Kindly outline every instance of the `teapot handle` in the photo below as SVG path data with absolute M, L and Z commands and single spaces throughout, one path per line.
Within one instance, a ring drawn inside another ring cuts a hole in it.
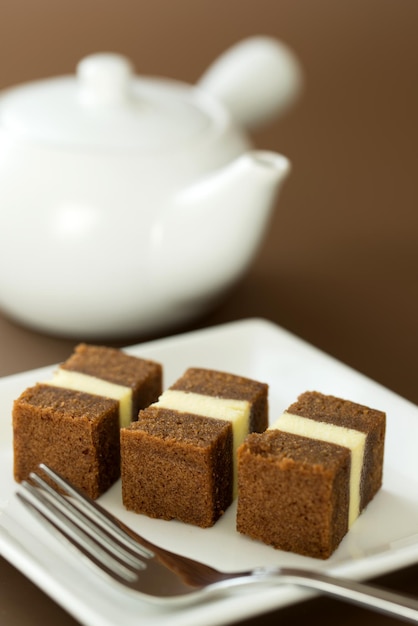
M 243 40 L 222 54 L 206 71 L 197 83 L 199 87 L 212 95 L 224 104 L 238 123 L 249 129 L 253 129 L 269 122 L 286 111 L 294 102 L 299 95 L 302 84 L 302 72 L 299 62 L 291 50 L 282 42 L 267 36 L 257 36 Z

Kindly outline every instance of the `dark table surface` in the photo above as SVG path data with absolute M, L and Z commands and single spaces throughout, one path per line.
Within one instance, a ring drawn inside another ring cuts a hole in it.
M 112 345 L 123 345 L 249 317 L 264 317 L 287 329 L 415 403 L 418 403 L 417 367 L 418 271 L 418 123 L 418 84 L 416 80 L 418 60 L 418 3 L 414 0 L 245 0 L 203 0 L 101 1 L 57 3 L 52 0 L 3 0 L 0 12 L 0 88 L 50 75 L 72 73 L 79 58 L 99 50 L 116 50 L 131 57 L 139 71 L 194 82 L 210 62 L 227 47 L 246 36 L 262 33 L 279 37 L 293 48 L 305 69 L 305 88 L 302 98 L 287 116 L 253 136 L 255 145 L 287 154 L 293 164 L 292 174 L 286 184 L 264 244 L 247 274 L 215 309 L 181 328 L 166 329 L 158 335 L 132 337 Z M 9 626 L 69 626 L 77 623 L 6 561 L 0 558 L 0 623 Z M 66 359 L 76 340 L 49 336 L 22 327 L 0 314 L 0 376 L 4 376 Z M 326 624 L 401 624 L 397 621 L 322 597 L 250 620 L 245 624 L 301 624 L 308 618 Z M 403 592 L 418 595 L 418 565 L 384 575 L 378 582 Z

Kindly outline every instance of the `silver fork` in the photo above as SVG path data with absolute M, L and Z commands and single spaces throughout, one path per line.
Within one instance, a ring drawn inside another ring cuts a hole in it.
M 191 559 L 175 554 L 157 546 L 139 536 L 95 502 L 88 498 L 61 476 L 43 463 L 37 472 L 32 472 L 28 480 L 23 482 L 17 496 L 26 506 L 85 556 L 88 562 L 96 567 L 98 571 L 126 587 L 140 593 L 143 599 L 152 602 L 177 604 L 209 599 L 237 588 L 250 585 L 295 584 L 393 616 L 418 625 L 418 600 L 366 584 L 330 576 L 320 572 L 288 567 L 261 567 L 251 570 L 232 573 L 225 573 Z

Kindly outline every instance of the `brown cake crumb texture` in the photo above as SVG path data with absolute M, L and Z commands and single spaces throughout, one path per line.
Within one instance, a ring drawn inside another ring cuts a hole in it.
M 127 509 L 153 517 L 165 519 L 175 519 L 203 527 L 212 526 L 230 503 L 232 495 L 232 428 L 229 422 L 153 407 L 140 412 L 138 421 L 133 423 L 130 428 L 121 430 L 122 462 L 122 498 Z
M 341 446 L 272 429 L 262 434 L 250 434 L 238 452 L 238 484 L 237 531 L 280 549 L 316 558 L 326 559 L 333 553 L 348 530 L 349 486 L 351 459 L 350 449 Z M 331 396 L 326 396 L 317 392 L 305 392 L 288 408 L 287 412 L 318 420 L 353 428 L 367 433 L 366 446 L 361 489 L 362 494 L 361 509 L 369 502 L 381 485 L 382 481 L 385 413 Z
M 193 393 L 226 399 L 236 399 L 246 401 L 250 403 L 251 407 L 249 427 L 249 432 L 262 432 L 267 428 L 268 422 L 268 384 L 251 379 L 226 372 L 208 369 L 198 368 L 189 368 L 169 389 Z
M 119 402 L 113 399 L 45 384 L 38 384 L 26 390 L 14 402 L 13 415 L 14 478 L 19 482 L 27 478 L 30 472 L 36 469 L 40 462 L 44 462 L 62 474 L 91 497 L 96 498 L 109 488 L 120 476 L 120 447 Z M 158 399 L 162 388 L 162 366 L 158 363 L 128 355 L 118 349 L 80 344 L 69 358 L 61 367 L 132 388 L 133 414 L 136 420 L 139 410 Z
M 60 367 L 67 370 L 81 373 L 108 381 L 108 382 L 132 388 L 132 419 L 136 419 L 139 411 L 157 400 L 162 392 L 162 367 L 160 363 L 132 356 L 118 349 L 102 346 L 90 345 L 83 343 L 76 346 L 73 353 Z
M 119 410 L 117 401 L 41 384 L 26 390 L 14 403 L 13 418 L 14 444 L 14 478 L 19 482 L 28 478 L 29 474 L 42 462 L 47 464 L 62 474 L 92 498 L 96 498 L 113 484 L 119 476 L 120 445 L 119 440 Z
M 239 474 L 239 492 L 237 516 L 237 530 L 255 539 L 261 540 L 276 548 L 326 559 L 333 551 L 347 531 L 348 507 L 348 480 L 350 468 L 350 452 L 345 448 L 278 431 L 271 430 L 263 434 L 251 434 L 238 452 Z
M 234 477 L 233 440 L 232 426 L 230 422 L 155 406 L 150 406 L 139 414 L 138 421 L 121 431 L 121 458 L 122 494 L 125 507 L 136 512 L 164 519 L 175 519 L 202 527 L 212 526 L 232 502 Z M 222 398 L 246 400 L 250 403 L 250 429 L 264 430 L 268 421 L 268 385 L 227 373 L 191 367 L 169 389 Z
M 300 395 L 297 401 L 288 408 L 287 412 L 323 422 L 334 424 L 366 433 L 365 455 L 361 480 L 360 491 L 361 496 L 360 511 L 368 504 L 382 485 L 386 416 L 384 412 L 347 400 L 330 395 L 325 395 L 315 391 L 309 391 Z

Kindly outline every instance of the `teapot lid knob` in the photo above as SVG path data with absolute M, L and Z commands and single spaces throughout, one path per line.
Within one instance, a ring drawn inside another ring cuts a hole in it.
M 0 127 L 17 136 L 55 145 L 102 150 L 115 148 L 155 154 L 183 146 L 214 128 L 223 128 L 229 119 L 225 113 L 197 90 L 191 89 L 188 85 L 151 77 L 136 77 L 133 65 L 129 59 L 120 54 L 106 52 L 89 55 L 78 63 L 76 75 L 54 77 L 19 86 L 0 95 Z
M 123 56 L 115 53 L 99 53 L 87 56 L 78 63 L 77 68 L 77 76 L 80 88 L 80 94 L 83 104 L 90 105 L 112 105 L 125 102 L 129 99 L 132 80 L 134 73 L 134 69 L 130 60 Z

